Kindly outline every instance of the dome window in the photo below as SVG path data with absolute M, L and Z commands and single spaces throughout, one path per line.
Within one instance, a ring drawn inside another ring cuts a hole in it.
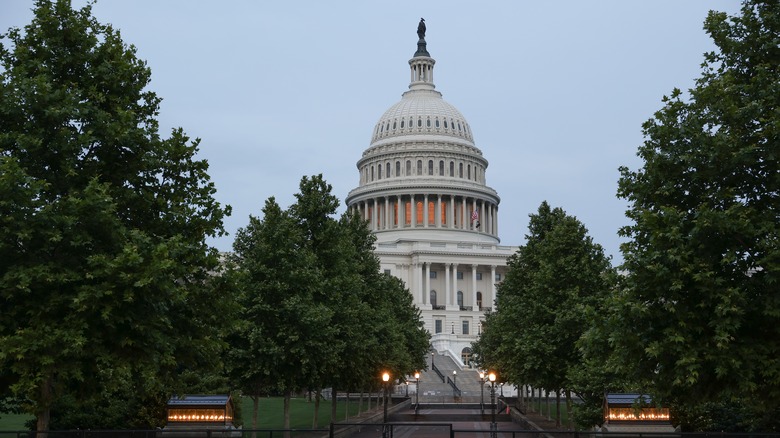
M 455 175 L 454 167 L 454 163 L 455 162 L 451 161 L 449 167 L 449 176 L 454 177 Z
M 429 160 L 428 163 L 428 175 L 433 175 L 434 169 L 434 164 L 433 160 Z
M 400 122 L 400 128 L 403 129 L 404 127 L 405 122 L 403 118 Z
M 395 174 L 396 172 L 396 177 L 401 176 L 401 165 L 400 161 L 396 161 L 396 167 Z M 402 122 L 403 124 L 403 121 Z
M 444 176 L 444 162 L 442 159 L 439 163 L 439 174 L 440 176 Z
M 460 133 L 461 129 L 461 125 L 459 120 L 457 126 L 458 126 L 458 130 Z
M 381 180 L 382 178 L 382 165 L 380 164 L 378 165 L 377 166 L 377 180 Z
M 386 178 L 390 178 L 391 176 L 391 165 L 388 161 L 386 164 Z
M 432 120 L 428 119 L 426 121 L 426 125 L 429 129 L 431 126 L 431 121 Z
M 410 129 L 413 128 L 413 119 L 411 116 L 408 124 L 408 125 Z
M 447 129 L 448 129 L 448 123 L 446 119 L 444 121 L 444 128 Z
M 422 127 L 422 119 L 418 117 L 417 125 L 418 127 Z
M 396 120 L 395 122 L 394 120 L 392 129 L 395 130 L 396 128 Z
M 435 127 L 438 128 L 440 127 L 440 122 L 438 118 L 436 118 L 435 121 Z
M 422 160 L 418 160 L 417 163 L 417 175 L 422 175 Z

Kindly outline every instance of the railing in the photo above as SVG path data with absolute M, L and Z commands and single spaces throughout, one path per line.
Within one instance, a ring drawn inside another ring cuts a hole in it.
M 460 310 L 463 311 L 471 311 L 473 310 L 473 306 L 460 306 Z
M 444 305 L 434 305 L 432 306 L 433 310 L 446 310 L 446 306 Z
M 452 387 L 453 391 L 455 397 L 461 397 L 462 393 L 453 380 L 448 377 L 447 378 L 447 383 Z
M 438 368 L 438 366 L 437 368 L 433 362 L 432 365 L 432 369 L 441 379 L 443 384 L 445 381 L 445 377 Z

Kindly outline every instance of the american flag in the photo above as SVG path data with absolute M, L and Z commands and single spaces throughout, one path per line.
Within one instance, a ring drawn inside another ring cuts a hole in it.
M 471 216 L 471 220 L 472 222 L 477 220 L 479 216 L 478 213 L 479 212 L 475 209 L 472 214 Z

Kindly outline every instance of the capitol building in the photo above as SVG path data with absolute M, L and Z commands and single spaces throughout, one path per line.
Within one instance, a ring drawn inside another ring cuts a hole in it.
M 462 366 L 469 366 L 472 343 L 480 336 L 485 313 L 494 307 L 497 286 L 506 274 L 508 257 L 515 253 L 519 247 L 500 245 L 498 217 L 500 198 L 497 192 L 487 184 L 488 161 L 476 145 L 470 125 L 456 108 L 444 100 L 434 84 L 434 60 L 427 51 L 424 22 L 420 21 L 417 50 L 410 61 L 410 84 L 400 101 L 389 107 L 374 126 L 371 142 L 358 161 L 359 186 L 349 192 L 346 201 L 348 208 L 365 219 L 376 237 L 375 252 L 381 261 L 381 270 L 403 280 L 421 311 L 425 327 L 431 334 L 432 347 L 439 354 L 448 355 Z

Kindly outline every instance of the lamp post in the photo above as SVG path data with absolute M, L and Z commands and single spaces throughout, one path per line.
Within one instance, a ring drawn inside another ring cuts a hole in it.
M 484 415 L 484 393 L 485 373 L 481 370 L 479 374 L 480 379 L 481 395 L 481 405 L 480 403 L 481 409 L 481 415 Z
M 431 368 L 433 371 L 434 367 L 434 360 L 435 352 L 433 351 L 431 351 Z
M 453 370 L 453 382 L 456 387 L 457 385 L 457 371 L 455 370 Z
M 416 415 L 418 410 L 419 404 L 419 394 L 420 390 L 419 383 L 420 373 L 416 371 L 414 376 L 416 380 L 416 389 L 415 393 L 416 397 L 415 408 L 415 413 Z
M 383 372 L 382 379 L 384 388 L 383 413 L 383 438 L 389 438 L 388 430 L 387 419 L 388 414 L 387 413 L 388 391 L 390 376 L 388 372 Z
M 496 438 L 497 434 L 496 414 L 495 397 L 495 385 L 496 375 L 494 372 L 490 372 L 488 376 L 491 386 L 491 426 L 490 424 L 491 435 L 490 433 L 491 438 Z

